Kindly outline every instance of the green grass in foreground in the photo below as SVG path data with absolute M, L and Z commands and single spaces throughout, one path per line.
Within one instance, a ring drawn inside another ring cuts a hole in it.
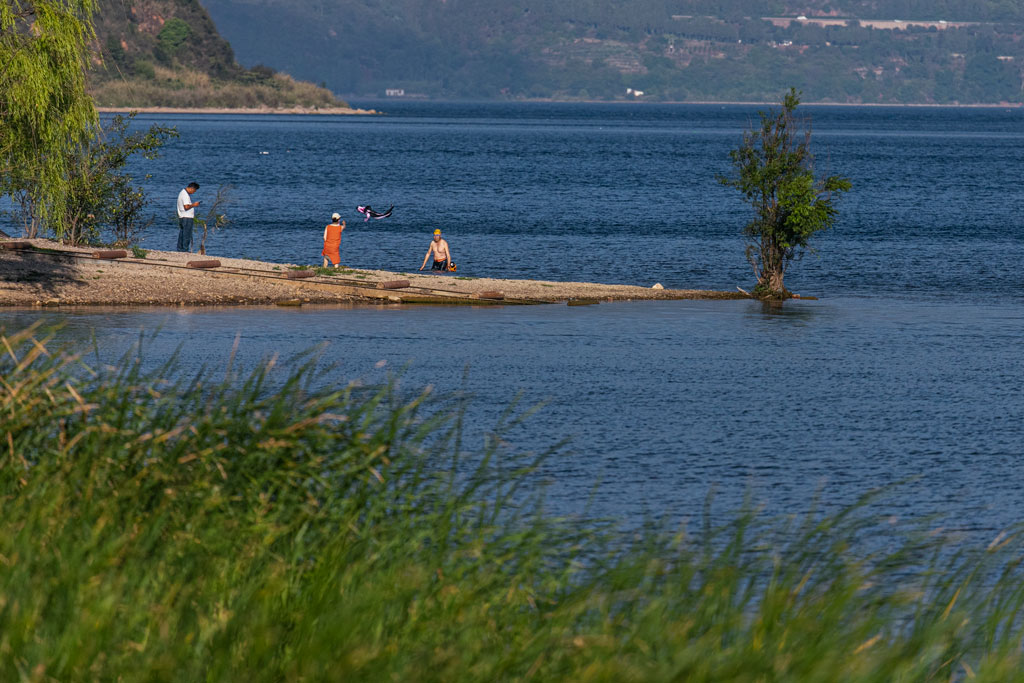
M 831 517 L 772 523 L 742 513 L 722 529 L 706 527 L 695 536 L 652 529 L 627 535 L 599 523 L 550 519 L 521 487 L 533 481 L 537 459 L 489 448 L 458 454 L 458 421 L 425 395 L 403 403 L 391 389 L 312 389 L 313 366 L 278 379 L 267 365 L 245 378 L 166 380 L 174 361 L 147 375 L 131 357 L 113 369 L 92 368 L 53 349 L 32 329 L 4 336 L 0 375 L 0 496 L 0 680 L 247 681 L 316 680 L 689 680 L 883 681 L 1016 678 L 1022 670 L 1020 540 L 1016 531 L 975 552 L 943 548 L 941 539 L 872 522 L 865 505 Z M 427 448 L 438 437 L 446 446 Z

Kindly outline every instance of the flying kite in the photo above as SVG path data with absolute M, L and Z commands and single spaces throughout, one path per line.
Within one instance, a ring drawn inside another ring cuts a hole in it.
M 373 210 L 371 206 L 367 205 L 365 206 L 358 206 L 356 210 L 365 215 L 364 222 L 368 221 L 370 218 L 381 219 L 391 217 L 393 208 L 393 206 L 389 207 L 389 209 L 384 212 L 378 212 Z

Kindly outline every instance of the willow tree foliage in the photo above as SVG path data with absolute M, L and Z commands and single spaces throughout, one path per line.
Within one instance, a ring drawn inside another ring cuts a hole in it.
M 125 169 L 131 157 L 140 153 L 145 159 L 156 159 L 163 144 L 169 139 L 179 137 L 176 129 L 154 124 L 147 130 L 131 129 L 136 112 L 125 116 L 116 116 L 96 131 L 96 135 L 70 153 L 67 163 L 69 187 L 67 192 L 63 239 L 73 244 L 97 241 L 105 228 L 118 246 L 127 246 L 137 242 L 140 234 L 152 221 L 142 221 L 142 213 L 147 203 L 147 196 L 143 188 L 135 185 L 135 178 Z
M 813 155 L 810 150 L 811 131 L 808 120 L 798 119 L 794 114 L 799 102 L 799 93 L 793 88 L 783 99 L 781 109 L 760 112 L 760 126 L 745 133 L 740 147 L 730 152 L 734 175 L 718 179 L 723 184 L 738 189 L 754 210 L 754 217 L 743 231 L 748 241 L 746 256 L 757 278 L 756 295 L 782 299 L 789 296 L 784 287 L 784 276 L 790 264 L 804 254 L 814 233 L 833 227 L 837 212 L 834 205 L 839 194 L 850 189 L 852 183 L 840 176 L 816 177 Z
M 86 92 L 86 74 L 92 54 L 91 45 L 95 37 L 92 20 L 96 0 L 0 0 L 0 196 L 7 194 L 24 208 L 27 236 L 35 236 L 41 228 L 51 228 L 59 239 L 65 236 L 64 220 L 67 209 L 69 154 L 91 137 L 97 125 L 97 115 L 91 99 Z

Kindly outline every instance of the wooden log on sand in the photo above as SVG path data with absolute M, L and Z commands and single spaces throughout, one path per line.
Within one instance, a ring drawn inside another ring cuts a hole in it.
M 186 264 L 188 268 L 206 269 L 217 268 L 221 267 L 221 262 L 218 260 L 201 260 L 199 261 L 190 261 Z
M 98 259 L 115 259 L 126 258 L 129 253 L 125 250 L 97 250 L 92 252 L 92 257 Z
M 27 242 L 21 242 L 13 241 L 11 242 L 0 242 L 0 249 L 5 250 L 24 250 L 31 249 L 31 244 Z
M 483 299 L 502 300 L 505 298 L 503 292 L 497 291 L 481 291 L 473 296 L 478 299 Z
M 315 270 L 305 269 L 303 270 L 289 270 L 285 272 L 285 279 L 300 279 L 312 277 L 316 275 Z
M 377 289 L 400 289 L 410 287 L 412 283 L 408 280 L 393 280 L 389 281 L 382 281 L 377 284 Z

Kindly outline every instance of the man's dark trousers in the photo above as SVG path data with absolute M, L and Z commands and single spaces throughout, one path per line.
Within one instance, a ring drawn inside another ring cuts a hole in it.
M 179 226 L 179 233 L 177 245 L 177 251 L 182 252 L 189 252 L 191 249 L 191 245 L 193 234 L 193 227 L 194 219 L 190 217 L 178 218 Z

